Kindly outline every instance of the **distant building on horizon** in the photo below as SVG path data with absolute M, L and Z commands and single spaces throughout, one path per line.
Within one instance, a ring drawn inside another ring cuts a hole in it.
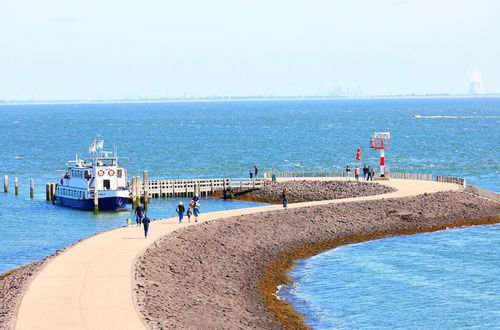
M 481 73 L 479 70 L 475 69 L 476 70 L 473 70 L 470 76 L 469 94 L 474 95 L 481 95 L 485 94 L 482 80 Z

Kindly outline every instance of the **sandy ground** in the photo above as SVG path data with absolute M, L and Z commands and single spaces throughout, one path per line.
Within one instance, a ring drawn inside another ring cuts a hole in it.
M 500 204 L 461 192 L 441 192 L 405 198 L 323 205 L 276 211 L 224 219 L 182 229 L 155 242 L 138 260 L 135 274 L 137 303 L 140 312 L 150 328 L 157 329 L 181 328 L 186 329 L 281 329 L 281 324 L 269 311 L 258 291 L 259 280 L 263 267 L 279 254 L 306 244 L 354 234 L 388 230 L 426 227 L 438 224 L 448 224 L 456 221 L 500 215 Z

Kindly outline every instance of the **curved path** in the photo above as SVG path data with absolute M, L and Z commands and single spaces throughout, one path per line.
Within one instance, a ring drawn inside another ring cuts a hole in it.
M 133 293 L 133 276 L 135 259 L 157 238 L 183 227 L 196 224 L 179 224 L 176 217 L 154 222 L 150 226 L 150 238 L 144 239 L 142 228 L 124 227 L 99 234 L 83 241 L 68 249 L 48 263 L 45 267 L 33 280 L 22 299 L 18 311 L 16 329 L 144 329 L 145 327 L 135 307 Z M 289 208 L 353 201 L 361 201 L 412 196 L 424 193 L 463 189 L 459 185 L 427 181 L 405 180 L 378 181 L 378 182 L 398 189 L 398 191 L 381 195 L 352 198 L 329 201 L 321 201 L 290 204 Z M 211 220 L 246 214 L 282 209 L 281 204 L 259 207 L 209 213 L 200 215 L 200 223 Z M 332 180 L 332 178 L 311 178 L 315 180 Z

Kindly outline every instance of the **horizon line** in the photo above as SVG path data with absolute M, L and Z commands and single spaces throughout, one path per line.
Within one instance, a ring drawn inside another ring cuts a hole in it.
M 359 100 L 382 99 L 414 99 L 425 98 L 491 98 L 500 97 L 500 93 L 472 94 L 459 94 L 438 93 L 434 94 L 407 94 L 385 95 L 359 96 L 262 96 L 258 95 L 252 96 L 228 96 L 206 97 L 195 97 L 159 98 L 155 97 L 135 98 L 101 99 L 73 99 L 53 100 L 49 99 L 45 100 L 6 100 L 0 99 L 0 106 L 11 105 L 39 105 L 62 104 L 86 104 L 141 103 L 154 103 L 199 102 L 224 102 L 255 101 L 308 100 Z

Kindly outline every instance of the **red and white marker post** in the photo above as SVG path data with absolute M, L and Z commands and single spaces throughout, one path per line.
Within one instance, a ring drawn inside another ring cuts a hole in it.
M 380 175 L 381 177 L 385 177 L 385 149 L 389 149 L 390 147 L 390 133 L 388 132 L 377 132 L 372 135 L 372 136 L 370 140 L 370 146 L 371 148 L 376 150 L 380 150 Z

